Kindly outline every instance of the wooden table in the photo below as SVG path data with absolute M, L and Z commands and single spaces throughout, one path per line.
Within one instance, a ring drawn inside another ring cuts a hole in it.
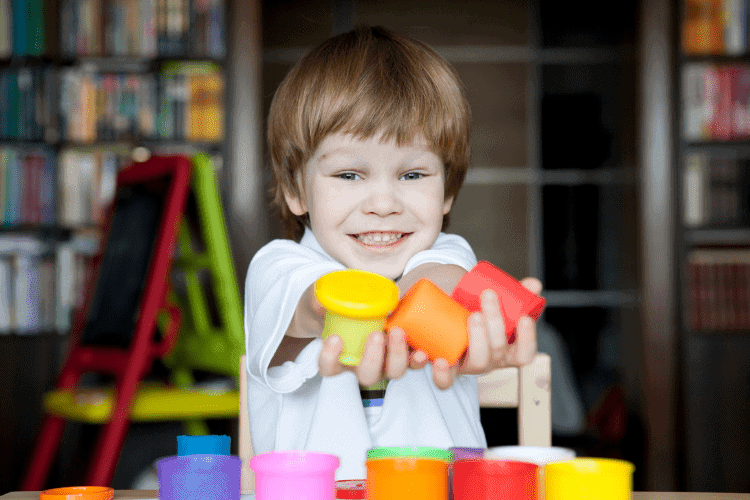
M 635 492 L 632 496 L 632 500 L 750 500 L 750 493 L 684 493 L 662 492 Z M 144 490 L 140 491 L 132 490 L 119 490 L 115 492 L 114 500 L 135 500 L 152 499 L 157 498 L 157 490 Z M 0 496 L 0 499 L 15 500 L 38 500 L 39 496 L 38 492 L 15 492 Z

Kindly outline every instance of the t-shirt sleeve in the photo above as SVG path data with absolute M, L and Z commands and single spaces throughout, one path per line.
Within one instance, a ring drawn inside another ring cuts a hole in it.
M 457 265 L 468 271 L 477 264 L 477 259 L 471 247 L 463 237 L 452 234 L 440 233 L 436 241 L 430 249 L 419 252 L 408 261 L 403 273 L 405 274 L 422 264 L 429 263 L 450 264 Z
M 269 364 L 282 340 L 304 291 L 320 277 L 332 271 L 343 269 L 342 265 L 325 257 L 311 249 L 289 240 L 275 240 L 261 248 L 254 256 L 249 266 L 245 286 L 245 304 L 244 319 L 248 374 L 263 382 L 274 392 L 287 393 L 296 390 L 308 379 L 318 374 L 317 357 L 321 342 L 314 341 L 306 347 L 294 361 L 286 362 L 283 366 L 269 370 Z

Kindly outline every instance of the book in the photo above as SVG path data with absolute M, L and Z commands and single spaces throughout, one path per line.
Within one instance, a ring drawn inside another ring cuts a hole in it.
M 724 25 L 723 18 L 725 14 L 724 0 L 684 0 L 684 17 L 682 21 L 682 49 L 685 54 L 696 55 L 721 54 L 724 50 Z
M 13 49 L 12 30 L 12 17 L 11 0 L 0 0 L 0 59 L 6 59 L 11 57 Z

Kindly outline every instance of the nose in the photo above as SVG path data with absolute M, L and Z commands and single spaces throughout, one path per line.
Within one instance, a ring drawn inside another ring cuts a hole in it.
M 372 183 L 368 186 L 368 192 L 362 204 L 362 209 L 364 213 L 377 215 L 381 217 L 401 213 L 403 210 L 403 203 L 399 194 L 398 188 L 387 181 Z

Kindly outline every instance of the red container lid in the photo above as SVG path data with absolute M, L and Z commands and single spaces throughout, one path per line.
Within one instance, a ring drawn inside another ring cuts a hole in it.
M 336 488 L 336 499 L 366 499 L 366 480 L 341 480 L 335 482 Z
M 501 311 L 504 317 L 508 342 L 512 344 L 515 339 L 515 331 L 518 320 L 522 317 L 527 315 L 536 321 L 545 309 L 546 300 L 526 289 L 519 281 L 487 261 L 480 261 L 477 265 L 464 275 L 452 292 L 452 298 L 468 310 L 472 312 L 481 311 L 480 295 L 484 289 L 493 289 L 499 297 Z

